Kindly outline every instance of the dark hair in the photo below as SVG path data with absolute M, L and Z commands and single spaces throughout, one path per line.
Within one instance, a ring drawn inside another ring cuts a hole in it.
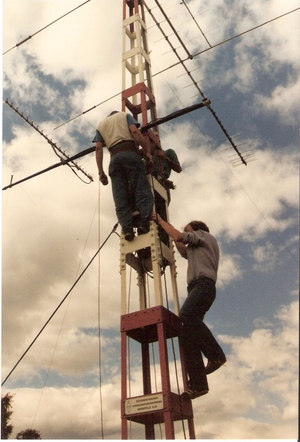
M 107 116 L 111 116 L 117 113 L 119 113 L 119 111 L 113 111 Z
M 200 221 L 193 221 L 189 223 L 194 231 L 202 230 L 203 231 L 209 232 L 209 228 L 208 227 L 204 222 Z

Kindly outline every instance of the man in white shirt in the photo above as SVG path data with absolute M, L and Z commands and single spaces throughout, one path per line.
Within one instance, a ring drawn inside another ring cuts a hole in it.
M 107 177 L 103 170 L 103 147 L 106 146 L 111 156 L 109 167 L 109 175 L 111 179 L 113 196 L 116 210 L 116 214 L 126 240 L 130 241 L 134 240 L 132 206 L 133 204 L 135 210 L 139 212 L 138 234 L 148 233 L 149 229 L 149 223 L 153 206 L 153 197 L 146 174 L 145 164 L 140 154 L 138 146 L 142 147 L 143 155 L 147 162 L 151 162 L 151 157 L 150 150 L 144 137 L 138 129 L 140 125 L 131 115 L 124 112 L 113 111 L 108 117 L 104 119 L 98 124 L 95 137 L 93 142 L 96 142 L 96 161 L 99 173 L 99 179 L 105 186 L 108 182 Z

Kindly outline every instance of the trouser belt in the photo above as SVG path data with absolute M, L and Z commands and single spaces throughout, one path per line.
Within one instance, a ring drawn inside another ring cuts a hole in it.
M 201 277 L 193 279 L 188 285 L 188 291 L 189 291 L 197 284 L 202 280 L 206 280 L 212 282 L 214 285 L 215 283 L 216 282 L 212 279 L 205 276 L 201 276 Z
M 131 140 L 125 141 L 127 140 L 120 142 L 115 145 L 111 148 L 109 149 L 111 157 L 121 152 L 128 151 L 133 151 L 138 152 L 138 150 L 136 146 L 134 141 L 129 141 Z

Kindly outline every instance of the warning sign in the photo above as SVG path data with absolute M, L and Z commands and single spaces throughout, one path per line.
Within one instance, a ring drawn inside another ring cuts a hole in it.
M 136 397 L 125 400 L 125 414 L 127 415 L 153 411 L 160 410 L 164 408 L 163 401 L 163 393 L 158 393 L 158 394 Z

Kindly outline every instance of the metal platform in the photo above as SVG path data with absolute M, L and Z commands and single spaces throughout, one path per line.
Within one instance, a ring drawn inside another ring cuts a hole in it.
M 174 338 L 178 338 L 182 325 L 179 317 L 163 306 L 155 306 L 155 307 L 126 314 L 121 316 L 121 361 L 122 383 L 121 411 L 122 423 L 122 439 L 127 439 L 128 431 L 128 421 L 136 422 L 145 426 L 145 439 L 155 439 L 154 425 L 164 423 L 165 435 L 166 439 L 175 439 L 174 421 L 187 420 L 191 439 L 195 439 L 193 420 L 193 413 L 191 400 L 182 398 L 179 392 L 175 393 L 171 391 L 167 341 Z M 140 344 L 144 395 L 129 397 L 127 387 L 127 352 L 128 338 L 132 339 Z M 153 393 L 151 389 L 151 377 L 149 345 L 155 342 L 158 344 L 160 367 L 161 391 Z M 182 376 L 181 386 L 186 389 L 187 383 L 187 378 L 179 342 Z

